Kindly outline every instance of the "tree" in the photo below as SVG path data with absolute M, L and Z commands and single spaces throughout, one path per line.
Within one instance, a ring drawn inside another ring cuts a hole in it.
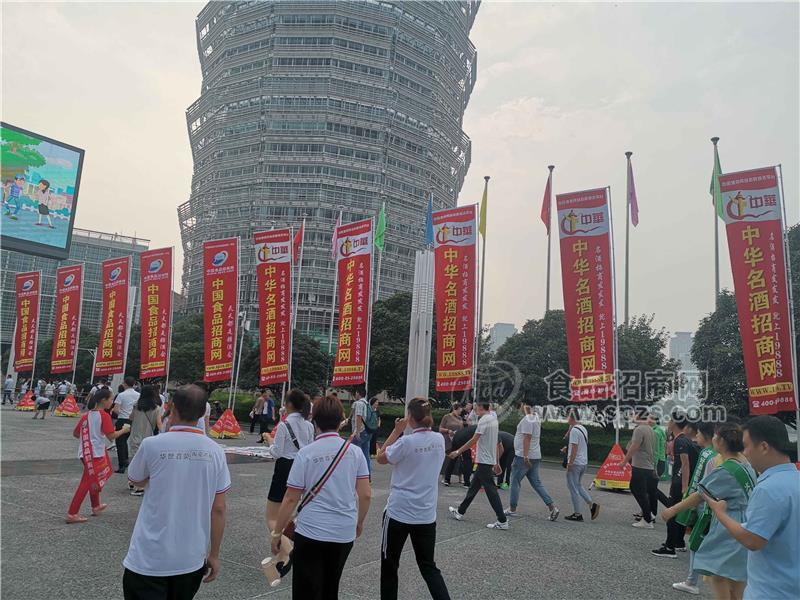
M 173 321 L 172 336 L 172 344 L 170 364 L 170 380 L 182 383 L 189 383 L 202 379 L 204 374 L 203 319 L 203 314 L 192 314 Z
M 408 293 L 398 293 L 391 297 L 374 303 L 373 307 L 371 340 L 369 364 L 369 390 L 372 395 L 385 390 L 390 396 L 401 397 L 405 395 L 408 355 L 408 349 L 412 295 Z
M 665 352 L 670 336 L 668 331 L 664 328 L 656 330 L 653 326 L 654 315 L 646 316 L 642 315 L 633 317 L 627 325 L 618 325 L 617 332 L 620 377 L 619 382 L 622 404 L 639 404 L 656 402 L 675 391 L 679 385 L 675 375 L 681 370 L 680 360 L 666 358 Z
M 319 341 L 309 336 L 295 332 L 293 340 L 292 373 L 292 387 L 297 387 L 309 393 L 313 393 L 324 387 L 327 373 L 328 357 L 321 349 Z
M 3 182 L 12 179 L 19 174 L 25 174 L 28 168 L 43 166 L 46 162 L 44 157 L 33 147 L 41 144 L 41 140 L 7 128 L 0 128 L 0 139 L 3 143 L 0 147 L 0 176 Z
M 131 328 L 126 363 L 125 376 L 132 376 L 137 379 L 139 378 L 141 362 L 141 326 L 138 324 L 133 324 Z

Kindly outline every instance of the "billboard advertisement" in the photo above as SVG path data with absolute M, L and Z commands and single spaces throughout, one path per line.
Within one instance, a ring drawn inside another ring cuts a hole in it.
M 64 259 L 68 257 L 76 208 L 84 154 L 84 150 L 5 123 L 0 123 L 0 169 L 2 189 L 2 248 L 57 259 Z

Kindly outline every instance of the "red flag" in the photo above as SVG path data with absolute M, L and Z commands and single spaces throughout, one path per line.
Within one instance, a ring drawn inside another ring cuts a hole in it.
M 637 226 L 639 221 L 638 214 L 638 203 L 636 193 L 632 168 L 632 164 L 630 160 L 630 156 L 628 156 L 627 188 L 627 194 L 628 208 L 630 212 L 631 223 L 635 226 Z
M 304 234 L 304 228 L 305 220 L 303 220 L 300 227 L 294 236 L 293 241 L 293 264 L 298 264 L 300 255 L 300 251 L 303 240 Z
M 14 349 L 15 353 L 14 368 L 15 372 L 33 372 L 37 344 L 41 291 L 41 271 L 21 273 L 16 275 L 16 326 L 14 342 Z
M 83 265 L 71 265 L 57 269 L 56 276 L 56 291 L 55 308 L 56 316 L 54 320 L 55 330 L 51 355 L 51 374 L 73 372 L 77 354 L 79 327 L 81 316 L 81 306 L 83 275 Z
M 552 170 L 548 176 L 548 177 L 543 199 L 541 211 L 541 219 L 545 225 L 549 236 L 550 230 L 550 221 L 551 193 L 551 184 Z
M 291 278 L 290 243 L 292 239 L 290 229 L 281 229 L 254 233 L 253 240 L 256 250 L 256 266 L 259 313 L 260 364 L 260 385 L 264 386 L 287 382 L 291 356 L 291 301 L 292 297 Z
M 203 285 L 204 311 L 204 382 L 222 381 L 232 379 L 238 318 L 238 271 L 239 237 L 203 242 L 203 253 L 204 276 Z
M 96 356 L 94 376 L 103 376 L 119 374 L 124 373 L 127 350 L 126 345 L 126 340 L 128 333 L 128 308 L 131 264 L 130 256 L 103 261 L 102 266 L 102 317 L 100 322 L 101 332 Z
M 143 252 L 140 256 L 140 288 L 142 296 L 141 308 L 140 379 L 166 377 L 169 360 L 171 336 L 173 249 L 171 247 Z

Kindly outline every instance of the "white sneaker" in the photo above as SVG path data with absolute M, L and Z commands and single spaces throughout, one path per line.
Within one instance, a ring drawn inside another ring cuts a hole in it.
M 449 505 L 448 509 L 451 517 L 458 521 L 460 521 L 463 519 L 463 515 L 459 512 L 457 508 Z
M 486 527 L 490 529 L 508 530 L 509 526 L 508 522 L 504 522 L 502 523 L 498 521 L 494 522 L 489 524 L 488 523 Z
M 549 515 L 548 520 L 553 521 L 557 520 L 558 517 L 560 513 L 560 510 L 555 505 L 550 511 Z
M 519 515 L 517 511 L 513 511 L 509 508 L 508 508 L 504 510 L 504 514 L 507 516 L 512 517 L 518 517 Z
M 635 528 L 650 529 L 654 529 L 654 524 L 651 522 L 644 521 L 642 518 L 642 520 L 635 521 L 631 524 Z
M 700 591 L 698 586 L 692 585 L 686 582 L 681 582 L 672 584 L 672 588 L 678 591 L 680 591 L 695 595 L 699 595 Z

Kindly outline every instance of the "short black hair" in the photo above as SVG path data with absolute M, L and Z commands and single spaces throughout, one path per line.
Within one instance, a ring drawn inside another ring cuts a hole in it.
M 286 397 L 286 403 L 290 405 L 306 419 L 310 413 L 310 405 L 308 397 L 301 389 L 293 388 L 288 393 Z
M 124 378 L 124 383 L 127 387 L 131 388 L 135 386 L 136 382 L 135 378 L 132 376 L 128 376 Z
M 568 414 L 568 418 L 572 418 L 576 421 L 580 422 L 580 413 L 578 409 L 573 407 L 569 409 Z
M 364 386 L 363 385 L 359 385 L 354 388 L 354 394 L 358 393 L 362 398 L 366 396 L 366 390 Z
M 756 443 L 766 442 L 770 447 L 787 456 L 791 456 L 791 451 L 790 444 L 786 427 L 780 419 L 770 415 L 762 415 L 749 419 L 743 427 L 743 431 L 747 431 L 751 440 Z
M 705 438 L 710 440 L 713 437 L 715 429 L 715 423 L 711 421 L 702 421 L 697 424 L 697 431 L 705 437 Z
M 481 401 L 478 403 L 481 408 L 486 411 L 490 411 L 491 409 L 491 402 L 485 402 Z
M 334 396 L 330 395 L 319 399 L 314 404 L 312 412 L 312 420 L 316 426 L 321 432 L 336 431 L 344 418 L 344 410 L 341 401 Z
M 676 408 L 672 412 L 670 416 L 671 419 L 675 424 L 678 428 L 682 429 L 686 426 L 687 422 L 686 413 L 681 409 Z
M 207 398 L 207 393 L 201 387 L 194 385 L 180 386 L 173 395 L 173 407 L 179 415 L 181 421 L 197 422 L 205 413 Z

